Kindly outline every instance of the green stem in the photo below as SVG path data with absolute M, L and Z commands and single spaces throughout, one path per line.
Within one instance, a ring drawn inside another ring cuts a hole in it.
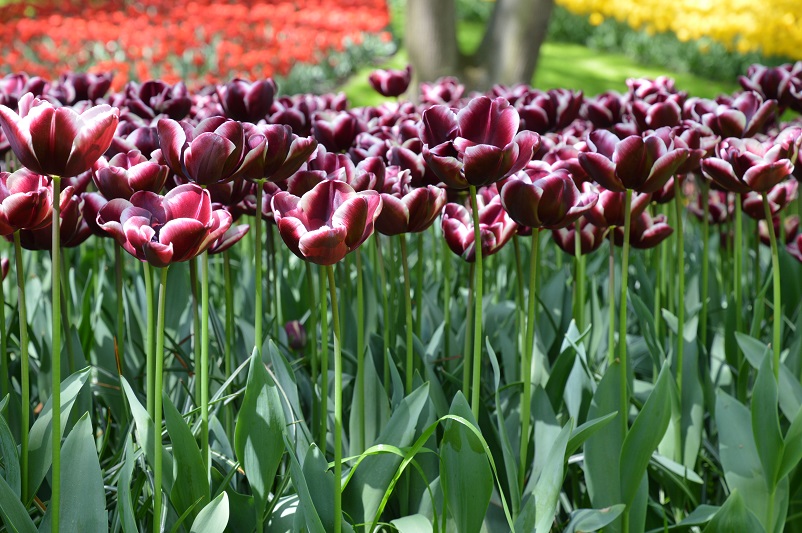
M 417 234 L 417 251 L 416 274 L 415 301 L 415 330 L 416 334 L 420 339 L 422 332 L 423 289 L 424 267 L 424 234 L 422 232 Z
M 632 190 L 627 188 L 624 207 L 625 211 L 624 234 L 622 255 L 621 288 L 619 320 L 619 351 L 618 356 L 620 363 L 621 380 L 620 397 L 622 427 L 623 435 L 626 435 L 628 428 L 627 408 L 629 404 L 628 389 L 628 371 L 626 331 L 627 321 L 627 299 L 630 238 Z
M 60 389 L 61 379 L 61 295 L 60 262 L 61 251 L 60 232 L 60 177 L 52 176 L 53 193 L 51 270 L 52 286 L 51 298 L 52 302 L 52 337 L 51 350 L 52 380 L 52 472 L 52 492 L 50 505 L 51 517 L 51 529 L 53 533 L 58 533 L 60 521 L 61 435 Z
M 270 251 L 268 259 L 271 265 L 270 271 L 271 271 L 273 286 L 271 302 L 273 310 L 273 334 L 276 339 L 278 336 L 278 330 L 283 323 L 280 288 L 280 267 L 278 263 L 279 255 L 279 249 L 276 247 L 274 225 L 269 223 L 267 226 L 267 236 L 269 243 L 269 249 Z
M 516 330 L 517 334 L 516 339 L 517 345 L 516 347 L 519 352 L 523 352 L 525 344 L 526 333 L 525 328 L 525 314 L 524 284 L 522 262 L 519 238 L 516 232 L 513 236 L 513 243 L 516 277 Z
M 3 398 L 12 391 L 9 373 L 9 356 L 7 350 L 7 337 L 5 313 L 5 298 L 4 281 L 0 273 L 0 397 Z
M 445 240 L 446 239 L 442 239 L 442 259 L 444 302 L 444 347 L 443 356 L 447 361 L 451 356 L 451 301 L 452 297 L 451 276 L 451 253 Z
M 764 209 L 770 241 L 772 260 L 773 307 L 774 311 L 773 322 L 773 358 L 775 379 L 779 380 L 779 372 L 781 345 L 781 335 L 782 317 L 780 273 L 778 247 L 772 219 L 772 215 L 768 199 L 767 193 L 763 191 L 762 196 Z
M 581 225 L 578 219 L 575 223 L 575 244 L 574 248 L 575 256 L 575 275 L 576 301 L 575 316 L 577 327 L 580 332 L 584 331 L 585 315 L 585 259 L 581 251 Z
M 662 340 L 661 333 L 662 318 L 661 315 L 661 307 L 662 289 L 665 266 L 664 260 L 665 254 L 664 248 L 665 240 L 659 244 L 655 250 L 656 257 L 654 259 L 656 274 L 656 279 L 654 295 L 654 303 L 653 312 L 655 332 L 655 338 Z
M 230 376 L 233 372 L 234 317 L 233 300 L 233 288 L 231 274 L 230 255 L 228 250 L 223 253 L 223 271 L 225 287 L 224 286 L 226 328 L 225 326 L 225 344 L 224 361 L 225 375 Z M 225 413 L 226 433 L 233 438 L 234 424 L 233 409 L 227 409 Z
M 307 291 L 309 298 L 309 306 L 310 312 L 308 324 L 308 333 L 312 340 L 309 344 L 310 352 L 310 375 L 313 386 L 317 383 L 319 372 L 319 366 L 317 336 L 317 319 L 318 313 L 316 305 L 316 289 L 314 277 L 312 270 L 312 264 L 308 262 L 304 262 L 305 268 L 305 279 Z M 313 409 L 317 408 L 318 403 L 313 401 Z
M 143 261 L 147 310 L 146 339 L 146 400 L 148 413 L 153 419 L 155 416 L 155 342 L 155 307 L 152 268 L 149 263 Z
M 733 243 L 734 257 L 734 284 L 735 302 L 736 324 L 736 332 L 743 332 L 742 299 L 742 257 L 743 235 L 742 208 L 739 194 L 735 196 L 735 239 Z
M 380 236 L 377 234 L 373 241 L 375 247 L 379 273 L 380 285 L 380 293 L 382 297 L 383 343 L 383 383 L 385 390 L 389 392 L 390 382 L 390 362 L 389 358 L 390 348 L 390 326 L 391 328 L 389 297 L 389 291 L 387 287 L 385 270 L 383 254 L 380 241 Z
M 703 212 L 702 237 L 703 241 L 701 296 L 702 304 L 700 320 L 700 334 L 703 347 L 707 349 L 708 300 L 709 288 L 709 203 L 709 187 L 704 180 L 701 189 L 702 194 Z
M 254 274 L 256 294 L 255 295 L 254 340 L 257 353 L 261 358 L 263 336 L 262 338 L 263 316 L 263 279 L 262 256 L 262 239 L 261 235 L 262 227 L 262 201 L 264 180 L 258 180 L 256 183 L 256 216 L 254 222 L 255 245 L 256 249 L 255 254 L 255 266 Z
M 165 313 L 166 291 L 168 267 L 161 268 L 161 277 L 159 289 L 157 325 L 156 330 L 155 371 L 154 380 L 155 384 L 154 413 L 154 434 L 155 438 L 154 457 L 154 506 L 153 510 L 154 516 L 153 529 L 154 533 L 160 533 L 162 510 L 162 447 L 161 430 L 163 417 L 162 410 L 162 396 L 165 334 Z
M 325 454 L 327 446 L 328 401 L 328 371 L 329 367 L 328 346 L 328 310 L 325 296 L 326 292 L 326 267 L 322 267 L 319 276 L 320 314 L 321 332 L 321 408 L 319 443 Z
M 194 380 L 194 401 L 196 405 L 199 403 L 201 394 L 201 381 L 200 377 L 201 355 L 201 321 L 199 305 L 198 288 L 198 279 L 197 264 L 198 258 L 195 257 L 189 260 L 189 266 L 190 284 L 192 299 L 193 324 L 192 337 Z
M 406 334 L 405 386 L 405 391 L 407 395 L 412 392 L 414 372 L 413 345 L 413 325 L 411 295 L 410 273 L 406 238 L 406 234 L 399 235 L 404 283 L 405 300 Z
M 677 377 L 676 375 L 678 393 L 680 398 L 682 393 L 684 358 L 684 335 L 685 313 L 685 273 L 684 250 L 684 234 L 682 217 L 683 211 L 680 181 L 675 178 L 674 183 L 675 199 L 674 197 L 676 236 L 676 254 L 678 283 L 677 306 L 678 331 L 677 338 Z
M 359 428 L 358 441 L 360 450 L 364 450 L 366 446 L 365 425 L 365 365 L 364 361 L 365 355 L 364 292 L 363 270 L 361 252 L 360 248 L 356 248 L 355 253 L 357 276 L 356 280 L 357 316 L 357 381 L 356 385 L 357 389 L 357 398 L 359 413 Z
M 72 341 L 70 317 L 72 313 L 70 300 L 63 285 L 62 285 L 60 293 L 62 309 L 61 318 L 62 327 L 66 337 L 66 342 L 63 344 L 67 354 L 68 371 L 70 375 L 76 371 Z M 69 278 L 69 269 L 67 265 L 66 256 L 66 249 L 61 252 L 61 271 Z
M 210 474 L 209 437 L 209 423 L 208 419 L 209 413 L 209 347 L 210 343 L 209 330 L 209 276 L 208 251 L 204 251 L 201 257 L 201 338 L 200 377 L 201 436 L 201 449 L 202 459 L 207 472 L 207 478 Z
M 608 348 L 608 364 L 612 365 L 615 359 L 615 266 L 615 256 L 614 235 L 615 227 L 609 228 L 609 266 L 608 289 Z
M 339 315 L 333 266 L 327 266 L 327 272 L 332 314 L 332 325 L 334 336 L 334 356 L 335 376 L 334 393 L 335 397 L 334 432 L 334 479 L 335 483 L 334 506 L 334 533 L 340 533 L 342 526 L 342 365 Z
M 475 264 L 471 263 L 469 268 L 467 304 L 467 313 L 465 325 L 463 353 L 463 393 L 466 398 L 470 397 L 471 357 L 470 359 L 471 345 L 471 334 L 473 326 L 473 295 L 475 276 Z
M 122 247 L 116 243 L 114 244 L 115 254 L 115 286 L 117 298 L 117 318 L 116 322 L 117 330 L 117 335 L 115 340 L 116 356 L 117 363 L 120 375 L 123 375 L 125 356 L 124 336 L 125 328 L 124 303 L 123 286 L 123 262 Z
M 473 377 L 472 384 L 471 407 L 473 415 L 478 422 L 479 416 L 479 409 L 481 397 L 482 339 L 483 274 L 481 236 L 479 217 L 479 211 L 476 186 L 470 185 L 470 191 L 474 231 L 475 269 L 475 290 L 474 301 L 475 307 L 474 316 L 473 365 L 472 371 Z
M 532 354 L 534 349 L 536 332 L 535 323 L 535 316 L 539 240 L 540 228 L 533 228 L 530 256 L 529 291 L 527 305 L 526 335 L 525 344 L 521 359 L 521 376 L 523 384 L 523 393 L 521 409 L 521 435 L 519 477 L 519 489 L 523 491 L 525 479 L 528 452 L 530 427 L 531 397 L 532 383 L 531 379 L 532 369 Z
M 21 394 L 21 450 L 20 454 L 21 466 L 21 478 L 22 488 L 21 492 L 26 502 L 32 496 L 28 492 L 28 458 L 30 419 L 30 368 L 28 348 L 28 329 L 25 290 L 25 279 L 23 267 L 22 250 L 19 231 L 15 231 L 13 235 L 14 239 L 16 273 L 18 293 L 18 307 L 20 334 Z

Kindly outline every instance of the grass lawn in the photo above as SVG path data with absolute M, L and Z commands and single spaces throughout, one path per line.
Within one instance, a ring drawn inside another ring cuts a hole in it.
M 672 72 L 660 67 L 641 65 L 623 55 L 599 52 L 580 45 L 552 42 L 547 42 L 542 47 L 537 70 L 532 82 L 533 87 L 544 89 L 560 87 L 583 90 L 589 96 L 612 89 L 622 92 L 626 90 L 625 79 L 632 77 L 655 77 L 667 74 L 675 79 L 677 87 L 693 96 L 712 97 L 725 92 L 731 92 L 738 87 L 736 82 L 728 83 L 708 80 L 692 74 Z M 361 69 L 342 85 L 341 89 L 347 94 L 353 106 L 374 105 L 382 102 L 383 98 L 373 91 L 366 80 L 369 72 L 375 68 L 403 68 L 407 62 L 406 52 L 402 49 L 384 63 Z M 460 46 L 465 50 L 473 50 L 481 39 L 483 26 L 476 23 L 461 23 L 459 29 Z

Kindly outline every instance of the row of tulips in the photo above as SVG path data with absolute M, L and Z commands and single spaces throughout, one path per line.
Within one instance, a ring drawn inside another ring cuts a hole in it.
M 499 487 L 510 528 L 526 519 L 524 497 L 541 482 L 530 468 L 542 395 L 537 379 L 541 234 L 547 231 L 574 262 L 573 317 L 579 332 L 591 326 L 585 290 L 588 256 L 610 238 L 606 364 L 600 389 L 611 393 L 610 411 L 588 420 L 594 431 L 616 418 L 613 435 L 626 449 L 642 436 L 648 401 L 631 425 L 634 364 L 628 350 L 630 248 L 652 249 L 663 265 L 670 255 L 664 242 L 675 234 L 676 345 L 671 348 L 676 388 L 682 398 L 685 350 L 685 246 L 682 226 L 686 197 L 691 211 L 701 219 L 704 251 L 700 288 L 699 349 L 709 351 L 709 225 L 732 224 L 734 238 L 727 245 L 732 252 L 735 331 L 744 333 L 742 212 L 766 223 L 761 227 L 770 244 L 773 286 L 772 357 L 768 364 L 775 381 L 781 379 L 782 299 L 778 231 L 791 254 L 802 259 L 802 236 L 782 211 L 797 195 L 794 166 L 802 143 L 802 127 L 779 123 L 780 111 L 799 108 L 799 92 L 775 100 L 785 67 L 752 69 L 743 81 L 746 91 L 714 100 L 687 97 L 669 79 L 631 80 L 626 95 L 612 92 L 586 99 L 580 92 L 496 86 L 488 94 L 464 96 L 464 88 L 453 78 L 422 85 L 418 104 L 397 100 L 374 108 L 348 108 L 342 95 L 277 96 L 273 80 L 236 80 L 191 94 L 182 84 L 130 83 L 119 93 L 108 94 L 110 77 L 75 73 L 53 83 L 19 74 L 0 79 L 3 173 L 0 174 L 0 233 L 13 240 L 18 292 L 20 485 L 16 495 L 26 510 L 46 498 L 41 486 L 45 472 L 33 471 L 29 438 L 31 397 L 26 276 L 22 248 L 50 250 L 52 295 L 61 295 L 62 248 L 81 245 L 93 235 L 115 241 L 116 330 L 114 352 L 119 384 L 136 420 L 137 440 L 153 473 L 141 494 L 148 494 L 147 519 L 154 532 L 181 519 L 206 517 L 228 502 L 210 496 L 220 477 L 237 475 L 237 468 L 218 460 L 223 452 L 219 430 L 231 437 L 252 494 L 251 513 L 260 532 L 287 486 L 274 486 L 288 425 L 274 382 L 262 365 L 266 337 L 277 339 L 285 269 L 276 265 L 283 254 L 274 246 L 274 227 L 293 255 L 306 262 L 304 282 L 311 298 L 306 330 L 315 338 L 309 343 L 309 380 L 313 399 L 307 412 L 293 412 L 313 443 L 303 466 L 314 464 L 332 440 L 331 502 L 316 520 L 336 532 L 361 524 L 370 531 L 385 510 L 386 502 L 358 510 L 343 489 L 356 471 L 355 464 L 344 478 L 344 346 L 338 300 L 356 301 L 351 450 L 358 454 L 373 454 L 366 413 L 372 357 L 369 358 L 363 248 L 369 242 L 370 263 L 379 264 L 382 325 L 383 383 L 388 390 L 398 373 L 389 362 L 397 359 L 404 393 L 410 403 L 425 367 L 415 337 L 423 341 L 424 238 L 418 237 L 414 291 L 406 233 L 421 235 L 438 221 L 445 246 L 471 266 L 462 351 L 451 348 L 454 284 L 448 259 L 443 259 L 444 334 L 441 349 L 448 371 L 454 354 L 461 353 L 461 392 L 457 393 L 444 432 L 474 445 L 484 443 L 477 426 L 492 402 L 483 392 L 491 349 L 485 350 L 487 261 L 511 240 L 515 244 L 514 362 L 519 366 L 504 369 L 521 382 L 516 449 L 518 465 L 508 487 Z M 176 429 L 175 408 L 165 394 L 168 274 L 175 264 L 189 262 L 201 493 L 176 491 L 186 457 Z M 230 257 L 250 226 L 233 224 L 243 216 L 253 217 L 254 276 L 253 355 L 242 407 L 253 406 L 262 418 L 255 421 L 243 416 L 234 431 L 222 428 L 214 413 L 225 385 L 214 391 L 209 374 L 221 367 L 225 379 L 234 379 L 235 319 Z M 643 531 L 646 500 L 635 501 L 651 455 L 668 429 L 670 410 L 649 431 L 658 441 L 641 451 L 647 462 L 620 460 L 623 481 L 617 494 L 590 496 L 594 508 L 622 503 L 610 520 L 623 531 Z M 146 312 L 142 372 L 127 370 L 135 342 L 126 340 L 125 251 L 142 263 Z M 72 334 L 59 297 L 51 298 L 51 406 L 62 405 L 61 349 L 70 350 Z M 70 513 L 62 497 L 62 432 L 52 431 L 50 493 L 45 519 L 56 532 L 61 512 Z M 225 343 L 215 342 L 209 254 L 222 254 L 225 282 Z M 448 501 L 449 514 L 460 531 L 478 531 L 489 503 L 491 487 L 475 502 Z M 376 72 L 370 77 L 375 89 L 391 99 L 409 86 L 410 70 Z M 404 315 L 404 355 L 395 354 L 389 293 L 401 294 Z M 538 531 L 548 531 L 556 513 L 561 476 L 553 498 L 537 502 Z M 772 532 L 787 509 L 772 488 L 768 515 L 760 517 L 763 527 Z M 662 301 L 674 298 L 665 266 L 658 273 L 653 316 L 661 314 Z M 394 248 L 399 243 L 403 290 L 385 278 L 385 261 L 395 262 Z M 461 486 L 454 498 L 468 497 L 469 477 L 447 467 L 440 477 Z M 11 387 L 9 351 L 4 336 L 2 394 L 18 392 Z M 621 247 L 620 298 L 616 308 L 614 245 Z M 353 252 L 356 282 L 334 269 Z M 296 321 L 288 324 L 286 334 L 298 348 L 306 334 Z M 152 441 L 166 422 L 173 453 Z M 668 372 L 654 373 L 655 391 L 668 391 Z M 530 239 L 530 260 L 523 260 L 520 239 Z M 61 409 L 52 409 L 52 428 L 61 428 Z M 330 313 L 334 360 L 327 359 Z M 749 373 L 736 377 L 738 391 L 748 386 Z M 599 483 L 598 470 L 585 470 L 590 482 Z M 494 464 L 480 452 L 478 469 Z M 333 395 L 333 427 L 329 428 L 329 395 Z M 586 449 L 586 466 L 600 460 Z M 680 445 L 671 459 L 685 463 Z M 674 203 L 669 219 L 659 206 Z M 177 464 L 178 474 L 164 471 L 165 464 Z M 387 498 L 398 480 L 386 480 Z M 126 377 L 143 381 L 134 391 Z M 265 336 L 266 317 L 270 317 L 271 335 Z
M 61 2 L 13 2 L 0 5 L 0 49 L 7 72 L 25 71 L 33 75 L 49 77 L 56 71 L 117 71 L 114 87 L 119 90 L 128 78 L 145 80 L 157 77 L 173 83 L 183 80 L 193 86 L 238 76 L 253 78 L 287 76 L 296 63 L 314 64 L 327 61 L 326 55 L 344 51 L 349 44 L 360 45 L 366 35 L 376 35 L 389 42 L 389 15 L 386 3 L 374 0 L 340 0 L 334 4 L 318 0 L 290 1 L 263 0 L 246 5 L 224 0 L 205 0 L 185 1 L 168 4 L 150 0 L 134 2 L 98 2 L 65 4 Z

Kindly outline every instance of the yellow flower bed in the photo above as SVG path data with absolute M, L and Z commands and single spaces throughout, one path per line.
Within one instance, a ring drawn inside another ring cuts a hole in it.
M 614 18 L 636 28 L 651 32 L 671 31 L 682 41 L 704 38 L 709 38 L 719 42 L 731 50 L 742 52 L 758 51 L 767 56 L 785 56 L 795 59 L 802 59 L 802 14 L 798 0 L 764 0 L 757 2 L 750 0 L 678 0 L 671 2 L 652 0 L 555 0 L 572 13 L 589 15 L 591 23 L 598 25 L 606 18 Z

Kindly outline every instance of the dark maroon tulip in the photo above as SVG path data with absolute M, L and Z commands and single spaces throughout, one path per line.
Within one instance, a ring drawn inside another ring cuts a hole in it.
M 347 111 L 335 112 L 324 111 L 315 114 L 312 121 L 314 138 L 328 150 L 334 152 L 345 152 L 349 150 L 353 144 L 358 134 L 364 131 L 365 127 L 355 114 Z
M 82 203 L 81 210 L 83 218 L 87 225 L 90 232 L 94 235 L 101 237 L 111 237 L 97 224 L 97 215 L 102 208 L 109 202 L 102 194 L 95 192 L 90 192 L 81 194 Z
M 655 247 L 673 233 L 673 229 L 667 224 L 665 215 L 658 215 L 653 218 L 645 211 L 632 218 L 629 243 L 633 248 L 642 249 L 647 249 Z M 613 239 L 617 246 L 622 246 L 624 242 L 624 227 L 617 226 L 614 230 Z
M 34 229 L 47 224 L 52 211 L 52 185 L 49 178 L 32 172 L 26 169 L 21 169 L 13 173 L 0 172 L 0 235 L 9 235 L 20 229 Z
M 277 88 L 275 82 L 270 78 L 253 82 L 236 78 L 228 83 L 217 88 L 217 93 L 226 117 L 238 121 L 256 123 L 270 114 Z
M 248 232 L 251 227 L 247 224 L 242 224 L 240 225 L 231 225 L 229 229 L 209 246 L 208 251 L 210 255 L 218 254 L 224 252 L 229 249 L 243 238 Z
M 94 101 L 103 97 L 111 86 L 114 75 L 111 73 L 103 73 L 99 74 L 91 73 L 82 73 L 70 72 L 61 76 L 58 82 L 52 86 L 47 94 L 55 98 L 64 105 L 73 105 L 80 101 Z
M 630 96 L 635 99 L 645 99 L 655 94 L 662 93 L 677 93 L 674 80 L 667 76 L 659 76 L 654 79 L 646 78 L 630 78 L 625 81 L 629 91 Z
M 590 253 L 598 249 L 605 240 L 608 229 L 604 227 L 595 226 L 584 217 L 579 219 L 580 254 L 583 255 Z M 571 255 L 575 254 L 576 237 L 577 235 L 575 224 L 552 231 L 552 235 L 556 244 L 566 253 Z
M 787 180 L 771 188 L 766 194 L 772 216 L 776 215 L 795 199 L 797 198 L 798 184 L 795 180 Z M 750 192 L 743 195 L 741 199 L 742 203 L 743 212 L 753 219 L 760 220 L 766 220 L 762 194 Z
M 82 196 L 76 193 L 72 187 L 68 187 L 61 193 L 60 206 L 60 243 L 62 247 L 75 247 L 86 241 L 92 234 L 90 229 L 83 216 L 83 206 L 84 202 Z M 49 218 L 45 224 L 35 229 L 29 229 L 19 230 L 21 247 L 31 250 L 50 250 L 52 246 L 52 223 Z
M 445 77 L 439 79 L 433 83 L 422 83 L 420 87 L 421 95 L 421 102 L 426 105 L 449 105 L 458 102 L 463 95 L 465 88 L 456 78 L 450 77 Z
M 241 123 L 221 117 L 214 117 L 203 121 L 193 128 L 188 122 L 179 122 L 169 119 L 160 119 L 157 125 L 162 155 L 172 171 L 188 180 L 204 186 L 233 179 L 240 169 L 245 153 L 245 137 Z
M 134 114 L 146 119 L 153 119 L 163 114 L 173 120 L 182 120 L 190 113 L 192 102 L 187 89 L 183 82 L 179 82 L 172 86 L 160 80 L 149 80 L 140 85 L 134 82 L 129 82 L 121 93 L 111 99 L 113 104 L 120 107 L 124 106 Z
M 802 127 L 796 125 L 784 128 L 775 139 L 775 143 L 788 148 L 789 152 L 789 157 L 794 165 L 793 175 L 798 181 L 802 180 L 802 163 L 799 162 L 799 152 L 802 151 Z M 802 92 L 799 97 L 802 99 Z
M 520 129 L 524 129 L 543 134 L 550 131 L 559 131 L 566 127 L 578 117 L 583 100 L 583 95 L 581 91 L 576 92 L 566 89 L 551 89 L 546 92 L 530 89 L 522 98 L 515 102 L 515 107 L 518 111 L 521 121 Z
M 731 219 L 734 212 L 734 204 L 730 193 L 723 191 L 713 190 L 709 190 L 707 199 L 708 203 L 709 221 L 710 225 L 717 225 L 722 224 Z M 701 222 L 704 220 L 704 210 L 703 206 L 704 196 L 700 194 L 696 196 L 696 200 L 688 206 L 689 211 Z
M 384 187 L 384 191 L 381 195 L 383 203 L 382 211 L 376 221 L 376 230 L 385 235 L 397 235 L 405 233 L 414 233 L 426 230 L 435 220 L 442 210 L 446 202 L 446 194 L 444 190 L 431 185 L 418 188 L 411 187 L 411 175 L 409 171 L 401 170 L 396 167 L 389 167 Z
M 299 137 L 293 134 L 291 128 L 285 125 L 259 125 L 245 127 L 246 145 L 246 153 L 238 175 L 246 179 L 257 181 L 267 179 L 275 182 L 287 179 L 300 169 L 317 148 L 317 141 L 311 137 Z
M 455 114 L 452 110 L 444 106 L 435 106 L 423 112 L 421 136 L 425 144 L 423 154 L 427 164 L 447 186 L 460 189 L 490 185 L 522 169 L 530 160 L 540 142 L 538 134 L 528 131 L 518 132 L 519 120 L 518 112 L 503 98 L 492 99 L 485 97 L 478 97 L 470 101 L 468 105 Z
M 766 192 L 791 174 L 794 168 L 789 158 L 794 155 L 787 144 L 770 142 L 762 143 L 755 139 L 728 138 L 721 142 L 716 151 L 716 157 L 705 158 L 702 162 L 702 172 L 725 190 L 743 194 L 751 191 Z
M 18 103 L 24 94 L 29 92 L 36 96 L 41 96 L 49 83 L 40 77 L 30 78 L 26 73 L 16 73 L 14 74 L 9 74 L 0 79 L 0 105 L 4 105 L 13 109 L 17 108 Z
M 173 263 L 186 261 L 195 257 L 207 249 L 229 229 L 232 219 L 231 215 L 223 209 L 213 210 L 209 192 L 194 184 L 185 184 L 177 187 L 163 196 L 147 191 L 141 191 L 134 194 L 129 201 L 122 199 L 112 200 L 101 209 L 97 217 L 98 224 L 116 239 L 119 244 L 130 254 L 157 267 L 165 267 Z
M 4 257 L 5 258 L 0 259 L 0 282 L 5 280 L 9 272 L 10 267 L 10 263 L 9 259 Z
M 605 188 L 614 191 L 622 192 L 629 189 L 644 193 L 652 193 L 661 188 L 666 182 L 687 159 L 690 153 L 686 148 L 675 148 L 673 143 L 666 143 L 659 135 L 630 136 L 620 140 L 614 133 L 603 130 L 596 130 L 587 137 L 588 152 L 579 154 L 580 164 L 595 181 Z
M 118 110 L 107 105 L 94 106 L 80 114 L 68 107 L 55 108 L 51 104 L 28 93 L 19 101 L 19 114 L 0 104 L 0 123 L 13 151 L 23 166 L 36 173 L 52 176 L 72 177 L 89 170 L 110 146 L 118 121 Z
M 599 193 L 598 201 L 592 207 L 585 215 L 592 224 L 601 227 L 623 226 L 625 221 L 625 193 L 607 190 L 602 189 Z M 651 195 L 640 193 L 634 193 L 631 206 L 631 214 L 633 219 L 642 213 L 649 204 Z M 584 183 L 584 190 L 588 190 L 590 186 Z
M 791 245 L 799 234 L 800 224 L 798 215 L 790 215 L 781 220 L 779 216 L 772 217 L 774 234 L 779 242 L 781 234 L 785 240 L 780 244 Z M 758 220 L 758 231 L 760 242 L 766 246 L 770 246 L 770 236 L 768 232 L 768 227 L 765 220 Z
M 307 334 L 305 329 L 299 320 L 292 320 L 294 321 L 287 322 L 284 327 L 289 347 L 294 350 L 298 351 L 303 350 L 307 342 Z
M 663 93 L 648 99 L 636 100 L 630 103 L 630 111 L 640 131 L 643 132 L 663 127 L 674 127 L 679 125 L 682 117 L 682 109 L 681 105 L 684 100 L 683 95 L 676 93 L 669 94 Z
M 150 156 L 154 151 L 160 148 L 159 142 L 158 131 L 155 126 L 141 125 L 124 134 L 120 133 L 122 128 L 118 126 L 117 132 L 108 151 L 106 153 L 107 157 L 112 157 L 120 153 L 124 153 L 133 150 L 137 150 L 146 156 Z
M 747 76 L 739 76 L 738 80 L 744 90 L 758 92 L 765 100 L 772 99 L 777 100 L 782 109 L 789 107 L 798 112 L 802 110 L 802 101 L 799 97 L 802 90 L 802 60 L 792 64 L 784 64 L 777 67 L 769 67 L 758 64 L 751 65 L 747 70 Z
M 169 170 L 168 166 L 160 165 L 147 159 L 137 150 L 133 150 L 126 153 L 117 154 L 108 161 L 102 158 L 96 163 L 92 176 L 95 184 L 99 190 L 107 200 L 118 198 L 129 199 L 137 191 L 145 190 L 158 193 L 163 187 L 167 178 Z
M 540 169 L 528 168 L 513 175 L 505 180 L 499 191 L 502 205 L 512 219 L 518 224 L 534 228 L 557 229 L 571 224 L 595 205 L 599 195 L 591 190 L 581 194 L 570 174 L 566 169 L 551 170 L 545 163 Z
M 759 94 L 752 91 L 748 91 L 741 94 L 728 103 L 718 105 L 712 112 L 704 114 L 700 118 L 700 122 L 722 138 L 731 137 L 746 138 L 751 137 L 760 132 L 772 121 L 776 113 L 778 103 L 774 100 L 764 100 Z
M 272 199 L 274 195 L 286 189 L 286 182 L 274 183 L 266 180 L 263 185 L 261 213 L 262 219 L 269 222 L 274 222 L 272 207 Z M 250 216 L 256 216 L 257 211 L 256 204 L 256 188 L 258 184 L 251 182 L 246 182 L 248 188 L 240 201 L 230 210 L 235 217 L 240 213 Z
M 495 196 L 486 204 L 482 195 L 478 196 L 480 233 L 482 250 L 482 256 L 486 257 L 499 251 L 516 233 L 518 226 L 509 216 L 501 205 L 501 200 L 500 196 Z M 471 263 L 475 261 L 475 241 L 473 221 L 471 211 L 462 205 L 455 203 L 447 203 L 445 208 L 441 224 L 444 236 L 450 249 L 464 260 Z
M 592 98 L 586 98 L 580 114 L 598 128 L 609 128 L 622 121 L 624 110 L 624 96 L 619 93 L 613 91 L 609 91 Z
M 787 250 L 789 254 L 796 258 L 798 261 L 802 262 L 802 233 L 799 233 L 787 246 Z
M 294 254 L 303 259 L 321 265 L 332 265 L 343 259 L 345 255 L 360 246 L 373 232 L 375 221 L 382 209 L 382 199 L 377 191 L 369 191 L 357 192 L 345 182 L 330 180 L 324 180 L 300 198 L 282 190 L 272 198 L 272 208 L 282 239 Z
M 683 176 L 677 175 L 668 180 L 662 188 L 652 194 L 651 201 L 657 204 L 665 204 L 673 200 L 675 196 L 674 183 L 675 179 L 680 179 L 680 183 L 682 186 Z
M 408 65 L 404 70 L 375 70 L 369 74 L 368 80 L 373 89 L 383 96 L 388 97 L 398 97 L 406 91 L 410 83 L 412 74 L 412 67 Z

